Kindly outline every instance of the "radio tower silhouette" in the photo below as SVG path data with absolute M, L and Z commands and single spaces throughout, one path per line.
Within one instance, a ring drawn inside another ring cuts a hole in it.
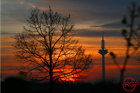
M 105 62 L 104 55 L 108 53 L 108 50 L 105 50 L 105 45 L 104 34 L 102 33 L 101 48 L 103 49 L 100 49 L 98 53 L 100 53 L 102 56 L 102 77 L 104 83 L 105 81 Z

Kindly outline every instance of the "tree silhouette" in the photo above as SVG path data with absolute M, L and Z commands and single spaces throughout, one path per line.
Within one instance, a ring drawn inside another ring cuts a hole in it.
M 110 52 L 110 54 L 112 57 L 114 61 L 114 62 L 117 66 L 120 71 L 120 83 L 122 83 L 124 75 L 125 69 L 126 71 L 126 66 L 128 63 L 129 58 L 133 55 L 139 50 L 140 46 L 140 42 L 138 29 L 137 27 L 139 26 L 135 26 L 135 19 L 139 17 L 140 12 L 139 10 L 140 8 L 135 6 L 137 5 L 133 2 L 132 1 L 132 6 L 130 7 L 128 7 L 129 13 L 129 18 L 131 20 L 128 20 L 128 19 L 125 15 L 123 19 L 122 18 L 122 23 L 126 25 L 127 28 L 126 29 L 122 29 L 122 34 L 126 41 L 127 46 L 126 49 L 125 59 L 123 65 L 122 69 L 116 60 L 116 55 L 112 52 Z M 132 52 L 129 50 L 133 50 Z
M 82 49 L 82 46 L 77 46 L 78 40 L 73 39 L 73 29 L 74 25 L 75 24 L 71 23 L 70 16 L 62 16 L 56 12 L 53 12 L 51 8 L 49 6 L 49 10 L 45 12 L 40 10 L 36 8 L 31 10 L 30 15 L 27 21 L 28 22 L 27 27 L 24 27 L 24 31 L 21 33 L 17 34 L 15 38 L 16 40 L 15 44 L 13 46 L 17 49 L 15 53 L 17 61 L 21 62 L 19 63 L 24 63 L 22 68 L 19 70 L 20 72 L 19 74 L 27 78 L 34 80 L 40 81 L 45 80 L 49 80 L 50 82 L 50 93 L 54 92 L 53 91 L 53 86 L 54 82 L 58 80 L 62 80 L 71 77 L 76 77 L 76 75 L 83 71 L 85 71 L 89 68 L 89 64 L 92 63 L 91 55 L 86 55 L 84 52 L 86 51 Z

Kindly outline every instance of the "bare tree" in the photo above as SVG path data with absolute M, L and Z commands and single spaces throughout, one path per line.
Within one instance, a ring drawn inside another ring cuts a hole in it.
M 75 24 L 71 23 L 70 16 L 62 16 L 56 12 L 53 12 L 51 8 L 49 6 L 49 10 L 45 12 L 40 10 L 36 8 L 31 10 L 30 15 L 27 21 L 28 22 L 27 27 L 24 27 L 24 31 L 15 36 L 16 41 L 14 45 L 13 46 L 17 49 L 15 53 L 17 59 L 20 63 L 24 63 L 22 69 L 20 70 L 20 74 L 32 79 L 35 79 L 39 81 L 45 80 L 49 80 L 50 82 L 50 93 L 54 92 L 53 91 L 53 86 L 54 82 L 63 78 L 74 77 L 79 73 L 89 68 L 89 64 L 92 63 L 91 55 L 85 55 L 85 50 L 82 49 L 82 47 L 77 45 L 78 41 L 73 38 L 73 29 L 74 25 Z
M 128 20 L 126 16 L 125 15 L 122 21 L 122 23 L 126 25 L 127 28 L 122 30 L 122 34 L 124 37 L 126 41 L 126 51 L 125 58 L 122 69 L 116 60 L 116 55 L 112 52 L 110 52 L 110 54 L 112 57 L 114 61 L 114 62 L 117 66 L 120 71 L 120 83 L 122 83 L 124 75 L 125 69 L 126 71 L 126 66 L 128 63 L 128 61 L 132 55 L 134 55 L 138 51 L 140 47 L 140 43 L 138 35 L 139 34 L 137 26 L 135 26 L 135 19 L 138 18 L 139 14 L 139 12 L 137 11 L 139 8 L 135 6 L 137 5 L 133 2 L 131 7 L 128 7 L 129 13 L 130 22 L 129 20 Z M 132 52 L 129 50 L 133 50 Z

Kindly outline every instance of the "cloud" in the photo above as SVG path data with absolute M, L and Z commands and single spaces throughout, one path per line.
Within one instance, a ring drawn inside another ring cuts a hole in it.
M 8 35 L 14 35 L 18 33 L 13 32 L 9 33 L 11 32 L 9 32 L 1 31 L 1 35 L 5 35 L 3 34 Z
M 118 22 L 107 23 L 100 26 L 90 26 L 93 27 L 99 27 L 112 28 L 123 28 L 125 26 L 120 22 L 122 21 Z
M 94 30 L 82 29 L 78 29 L 80 30 L 75 30 L 76 34 L 75 32 L 75 36 L 86 37 L 98 37 L 102 36 L 102 32 L 104 32 L 104 35 L 107 37 L 121 37 L 122 35 L 120 34 L 122 33 L 116 30 L 112 31 L 100 31 Z
M 34 8 L 38 7 L 37 6 L 31 3 L 28 3 L 28 5 Z
M 123 15 L 127 13 L 127 6 L 130 5 L 130 0 L 125 1 L 119 0 L 115 1 L 107 0 L 106 1 L 102 0 L 80 0 L 17 0 L 4 0 L 2 3 L 2 26 L 6 26 L 2 28 L 5 31 L 9 31 L 9 28 L 11 31 L 10 25 L 15 25 L 15 27 L 13 28 L 17 28 L 19 25 L 17 27 L 17 24 L 21 24 L 21 28 L 23 25 L 22 23 L 27 23 L 27 21 L 26 21 L 30 13 L 30 9 L 34 7 L 37 7 L 42 10 L 45 11 L 47 10 L 49 5 L 50 5 L 53 10 L 53 11 L 57 11 L 59 13 L 64 16 L 70 14 L 71 14 L 72 22 L 76 24 L 81 24 L 86 26 L 83 27 L 89 27 L 90 29 L 90 26 L 95 27 L 103 27 L 112 28 L 110 27 L 116 28 L 120 27 L 119 21 L 120 21 L 122 19 Z M 115 20 L 116 20 L 119 22 L 117 23 L 110 23 Z M 97 24 L 95 26 L 91 26 L 95 23 Z M 15 29 L 12 30 L 16 31 L 15 30 Z M 139 2 L 140 2 L 140 1 L 136 1 Z M 83 28 L 86 29 L 88 28 Z

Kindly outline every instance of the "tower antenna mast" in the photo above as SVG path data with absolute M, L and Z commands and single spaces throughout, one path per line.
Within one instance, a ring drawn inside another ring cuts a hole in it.
M 104 83 L 105 81 L 105 58 L 104 57 L 106 53 L 107 55 L 108 51 L 109 50 L 105 50 L 105 46 L 104 33 L 102 33 L 101 48 L 103 49 L 100 49 L 98 53 L 100 53 L 102 56 L 102 77 Z

